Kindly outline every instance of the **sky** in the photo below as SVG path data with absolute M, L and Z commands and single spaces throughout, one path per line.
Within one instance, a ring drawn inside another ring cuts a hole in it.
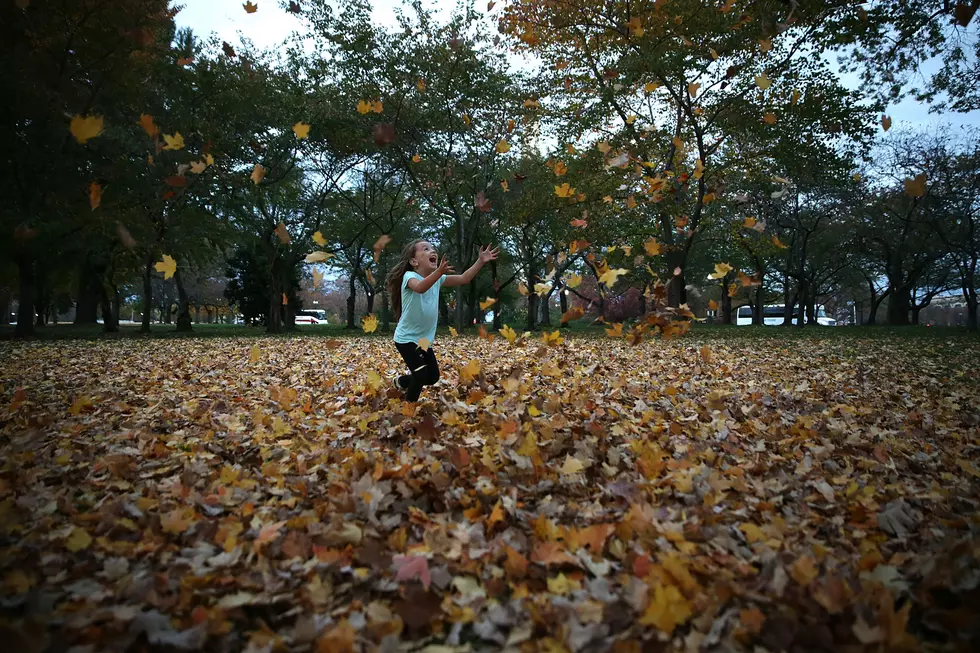
M 276 47 L 302 26 L 301 19 L 279 7 L 278 0 L 257 0 L 258 10 L 252 14 L 245 13 L 241 0 L 179 0 L 185 8 L 175 17 L 179 27 L 191 27 L 200 38 L 215 32 L 221 39 L 233 44 L 238 41 L 240 35 L 254 42 L 256 46 L 264 49 Z M 908 127 L 914 129 L 928 129 L 947 124 L 956 130 L 968 127 L 980 127 L 980 113 L 938 115 L 929 113 L 928 107 L 907 97 L 901 102 L 888 108 L 887 113 L 892 119 L 894 127 Z M 398 0 L 373 0 L 373 18 L 381 24 L 394 25 L 394 8 L 402 3 Z M 455 6 L 455 0 L 422 0 L 426 4 L 448 14 Z M 854 89 L 860 82 L 854 75 L 846 75 L 841 77 L 844 85 Z M 477 4 L 480 10 L 484 10 L 486 6 L 481 2 Z M 929 63 L 923 72 L 929 72 Z

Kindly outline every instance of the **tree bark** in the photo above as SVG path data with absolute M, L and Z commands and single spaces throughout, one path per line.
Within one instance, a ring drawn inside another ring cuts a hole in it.
M 796 311 L 794 305 L 792 314 L 794 321 L 794 325 L 798 328 L 803 328 L 805 325 L 805 308 L 809 300 L 808 293 L 811 290 L 808 286 L 804 279 L 799 283 L 798 299 L 799 311 Z
M 349 282 L 349 291 L 346 303 L 346 329 L 352 329 L 356 328 L 355 317 L 356 295 L 356 277 L 355 279 L 356 269 L 351 276 Z
M 11 292 L 8 287 L 0 288 L 0 325 L 8 325 L 10 322 L 10 314 Z
M 34 326 L 34 260 L 25 252 L 20 252 L 17 258 L 19 278 L 18 296 L 19 300 L 17 322 L 15 329 L 15 338 L 25 338 L 35 335 Z
M 153 298 L 151 273 L 153 264 L 153 254 L 152 250 L 147 256 L 144 268 L 143 277 L 143 312 L 140 333 L 149 333 L 152 316 Z
M 112 303 L 104 284 L 100 285 L 100 305 L 103 323 L 103 333 L 116 333 L 119 331 L 118 318 L 113 309 Z
M 727 273 L 721 280 L 721 323 L 725 325 L 732 325 L 732 299 L 728 293 L 728 287 L 730 277 Z
M 277 253 L 273 253 L 273 257 L 270 272 L 270 286 L 269 309 L 266 322 L 266 332 L 272 334 L 277 334 L 282 332 L 282 302 L 283 290 L 280 258 Z
M 756 297 L 755 302 L 752 308 L 752 324 L 755 325 L 760 326 L 764 324 L 763 318 L 764 316 L 764 306 L 763 302 L 764 298 L 764 290 L 761 284 L 755 290 Z
M 98 317 L 99 302 L 102 293 L 100 289 L 101 281 L 98 277 L 87 255 L 79 270 L 78 289 L 78 294 L 74 324 L 96 324 Z
M 183 283 L 179 267 L 175 272 L 174 279 L 178 295 L 178 301 L 176 325 L 176 331 L 181 332 L 192 332 L 192 326 L 189 307 L 189 298 Z
M 686 282 L 685 271 L 686 257 L 683 252 L 671 252 L 666 257 L 669 273 L 672 275 L 668 283 L 668 306 L 675 308 L 687 302 Z M 680 267 L 681 273 L 677 275 L 673 275 L 673 270 Z
M 890 296 L 888 310 L 888 324 L 895 326 L 905 326 L 910 324 L 909 315 L 911 307 L 911 290 L 909 286 L 901 283 L 893 283 L 890 278 Z
M 568 307 L 567 290 L 561 287 L 558 291 L 559 295 L 560 309 L 563 315 L 569 310 Z M 641 302 L 643 306 L 643 314 L 645 314 L 645 296 L 641 295 Z M 559 325 L 563 327 L 568 327 L 570 323 L 566 323 Z
M 550 301 L 551 291 L 539 300 L 539 326 L 544 327 L 551 327 L 552 325 L 550 310 Z

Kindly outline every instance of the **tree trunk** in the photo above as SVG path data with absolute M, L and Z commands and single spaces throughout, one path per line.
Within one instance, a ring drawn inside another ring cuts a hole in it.
M 444 295 L 440 293 L 438 305 L 439 307 L 439 326 L 448 327 L 450 323 L 450 317 L 447 303 Z
M 559 295 L 560 309 L 563 316 L 568 310 L 568 304 L 567 291 L 564 287 L 558 290 Z M 643 306 L 643 314 L 645 314 L 645 296 L 641 295 L 641 302 Z M 569 323 L 566 322 L 560 326 L 564 327 L 568 327 Z
M 527 299 L 527 310 L 526 331 L 532 331 L 536 328 L 538 305 L 538 296 L 533 292 L 529 292 Z
M 152 316 L 153 304 L 152 279 L 151 273 L 153 264 L 153 255 L 151 251 L 147 257 L 145 264 L 143 275 L 143 312 L 140 333 L 149 333 Z
M 99 303 L 101 295 L 101 282 L 98 278 L 93 267 L 87 257 L 79 271 L 78 294 L 74 324 L 93 324 L 97 323 Z
M 35 276 L 35 298 L 34 302 L 35 310 L 35 326 L 40 327 L 44 326 L 46 323 L 48 305 L 45 288 L 46 275 L 42 273 Z
M 784 304 L 783 321 L 781 326 L 792 326 L 792 314 L 794 305 L 794 301 L 791 294 L 789 275 L 784 273 L 783 282 L 784 294 Z
M 913 304 L 911 308 L 911 324 L 918 326 L 920 322 L 920 312 L 923 307 L 918 304 Z
M 11 292 L 8 287 L 0 288 L 0 325 L 8 325 L 10 322 L 10 314 Z
M 551 327 L 552 325 L 550 310 L 550 301 L 551 291 L 539 300 L 539 326 L 544 327 Z
M 101 284 L 100 291 L 100 305 L 103 322 L 103 333 L 116 333 L 119 331 L 118 318 L 113 309 L 111 300 L 104 284 Z
M 729 282 L 729 274 L 722 278 L 721 287 L 721 324 L 730 325 L 733 323 L 732 316 L 732 298 L 729 296 L 727 287 Z
M 967 298 L 967 315 L 968 313 L 967 325 L 969 330 L 974 332 L 978 331 L 978 299 L 976 291 L 971 289 L 971 291 Z
M 352 274 L 349 281 L 349 292 L 346 304 L 346 329 L 352 329 L 356 328 L 355 317 L 356 293 L 356 281 L 355 274 Z
M 816 301 L 815 297 L 810 297 L 808 302 L 806 305 L 806 320 L 807 324 L 817 324 L 816 311 Z
M 283 292 L 282 277 L 280 269 L 281 263 L 278 254 L 274 253 L 270 270 L 270 286 L 269 309 L 266 322 L 266 332 L 272 334 L 277 334 L 282 332 L 282 300 Z
M 667 257 L 668 270 L 671 275 L 668 285 L 668 306 L 675 308 L 687 302 L 686 282 L 685 273 L 685 255 L 681 252 L 670 252 Z M 673 270 L 680 267 L 681 273 L 677 275 L 673 275 Z
M 18 296 L 19 300 L 17 322 L 15 329 L 15 338 L 26 338 L 34 335 L 34 299 L 35 295 L 34 288 L 34 260 L 25 252 L 20 252 L 17 258 L 19 278 Z
M 798 299 L 799 311 L 796 311 L 794 306 L 792 316 L 793 314 L 794 323 L 797 328 L 803 328 L 805 325 L 805 309 L 809 300 L 808 293 L 810 289 L 804 279 L 799 283 Z
M 381 309 L 383 326 L 383 330 L 388 331 L 390 327 L 390 311 L 388 293 L 385 288 L 381 293 Z
M 763 302 L 764 298 L 764 290 L 761 284 L 755 290 L 756 297 L 755 302 L 752 308 L 752 324 L 755 325 L 760 326 L 764 324 L 764 306 Z
M 888 321 L 889 325 L 898 326 L 905 326 L 910 324 L 909 317 L 911 306 L 911 290 L 908 285 L 894 284 L 890 278 L 889 283 L 891 287 L 888 310 Z
M 179 267 L 175 272 L 174 279 L 178 295 L 178 303 L 176 325 L 176 331 L 181 332 L 188 332 L 192 331 L 192 326 L 189 307 L 189 298 L 183 283 Z
M 374 311 L 374 305 L 376 294 L 371 290 L 366 290 L 366 305 L 368 314 L 372 314 Z

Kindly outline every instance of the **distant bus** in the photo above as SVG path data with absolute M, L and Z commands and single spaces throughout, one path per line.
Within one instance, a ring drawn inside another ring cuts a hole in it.
M 784 321 L 784 305 L 768 305 L 763 307 L 763 325 L 781 325 Z M 737 308 L 735 325 L 752 325 L 752 307 L 747 305 Z M 818 325 L 825 326 L 836 326 L 836 320 L 827 316 L 823 306 L 816 307 L 816 319 Z M 799 311 L 794 317 L 794 324 L 799 321 Z
M 295 324 L 328 324 L 327 313 L 324 309 L 311 309 L 309 310 L 300 310 L 297 314 L 295 320 Z

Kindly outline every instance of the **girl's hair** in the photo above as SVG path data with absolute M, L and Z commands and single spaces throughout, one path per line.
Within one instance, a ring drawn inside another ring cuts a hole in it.
M 396 318 L 400 316 L 402 305 L 402 281 L 405 273 L 411 270 L 411 260 L 415 255 L 417 245 L 422 242 L 422 239 L 415 239 L 408 243 L 403 250 L 397 261 L 389 273 L 386 282 L 391 302 L 392 311 Z

